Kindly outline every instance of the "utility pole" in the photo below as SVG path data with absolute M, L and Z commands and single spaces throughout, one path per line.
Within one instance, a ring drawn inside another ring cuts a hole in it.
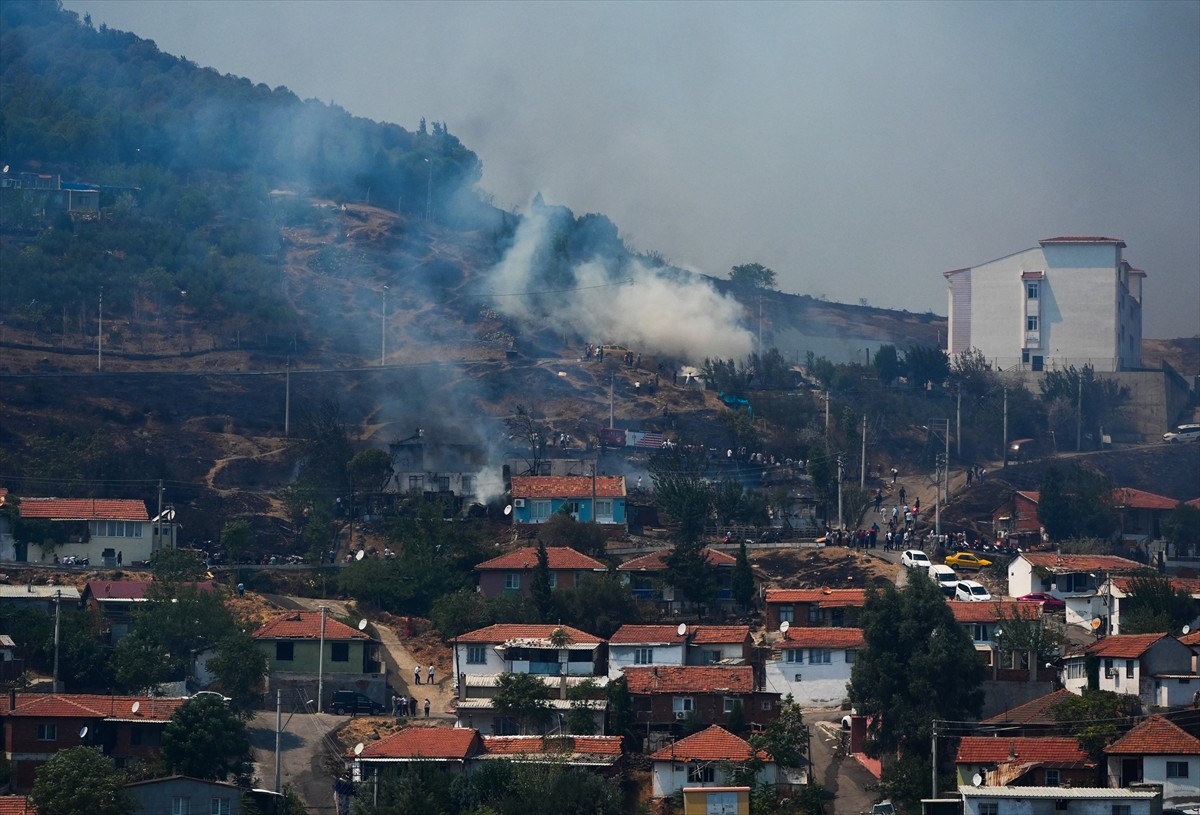
M 936 799 L 938 795 L 937 770 L 937 721 L 935 718 L 932 722 L 932 734 L 931 743 L 932 747 L 931 766 L 931 798 Z
M 98 325 L 97 348 L 97 368 L 98 372 L 102 371 L 102 330 L 103 308 L 103 287 L 100 287 L 98 310 Z
M 842 492 L 843 470 L 843 460 L 840 453 L 837 458 L 837 474 L 838 482 L 837 487 L 838 509 L 838 530 L 844 529 L 843 514 L 843 500 Z
M 825 404 L 825 439 L 828 444 L 830 413 L 830 393 L 827 389 L 824 394 Z
M 1007 467 L 1008 443 L 1008 400 L 1007 395 L 1008 389 L 1006 383 L 1003 389 L 1003 431 L 1002 454 L 1002 466 Z
M 52 684 L 52 690 L 55 694 L 59 692 L 59 659 L 60 625 L 61 590 L 56 590 L 55 595 L 55 613 L 54 636 L 54 654 Z
M 326 615 L 327 607 L 323 606 L 319 607 L 321 617 L 320 620 L 320 644 L 318 670 L 318 696 L 316 706 L 316 712 L 320 713 L 323 701 L 323 663 L 324 655 Z
M 386 314 L 387 295 L 389 287 L 385 284 L 382 288 L 381 325 L 381 349 L 380 364 L 381 368 L 385 364 L 386 350 L 387 312 Z
M 957 389 L 956 398 L 956 453 L 961 462 L 962 456 L 961 441 L 962 437 L 961 430 L 961 387 Z
M 943 461 L 938 460 L 935 464 L 935 535 L 939 537 L 940 543 L 940 501 Z M 948 469 L 947 467 L 946 476 L 948 482 Z
M 158 494 L 155 538 L 152 544 L 152 549 L 158 549 L 162 548 L 161 534 L 162 532 L 162 514 L 163 484 L 161 478 L 158 483 Z
M 865 459 L 866 451 L 867 419 L 865 413 L 862 422 L 861 456 L 860 467 L 860 490 L 865 488 L 866 458 Z
M 1083 378 L 1081 372 L 1078 379 L 1077 414 L 1076 452 L 1081 452 L 1081 447 L 1082 410 L 1082 392 Z
M 285 438 L 290 436 L 290 356 L 285 364 Z
M 275 762 L 274 791 L 279 794 L 281 790 L 281 769 L 280 765 L 282 721 L 282 689 L 277 689 L 276 723 L 275 742 Z
M 610 406 L 609 429 L 614 428 L 614 396 L 615 374 L 611 374 L 610 379 L 609 400 Z

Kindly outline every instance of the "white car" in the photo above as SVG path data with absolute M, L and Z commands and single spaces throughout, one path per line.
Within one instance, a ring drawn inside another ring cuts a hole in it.
M 902 553 L 900 564 L 907 568 L 919 568 L 926 571 L 932 565 L 926 553 L 920 550 L 907 550 Z
M 1163 435 L 1163 441 L 1171 443 L 1195 442 L 1200 441 L 1200 424 L 1184 424 L 1179 426 L 1173 431 L 1168 432 Z
M 954 599 L 961 601 L 972 601 L 976 602 L 991 601 L 992 597 L 988 589 L 978 582 L 970 580 L 965 580 L 957 582 L 957 585 Z
M 931 580 L 941 588 L 943 592 L 949 596 L 954 596 L 959 578 L 951 567 L 941 564 L 929 565 L 928 573 Z

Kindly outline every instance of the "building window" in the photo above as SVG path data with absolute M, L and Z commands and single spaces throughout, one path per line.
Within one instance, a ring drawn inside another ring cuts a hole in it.
M 1060 771 L 1057 769 L 1047 769 L 1045 772 L 1045 782 L 1046 786 L 1060 786 Z
M 475 495 L 474 476 L 466 475 L 461 476 L 461 494 L 468 497 Z
M 485 646 L 468 646 L 466 652 L 466 663 L 472 665 L 481 665 L 486 664 L 486 651 Z
M 1037 315 L 1029 315 L 1026 319 L 1026 330 L 1031 331 L 1037 331 L 1039 319 Z
M 1114 665 L 1114 661 L 1111 657 L 1104 660 L 1104 669 L 1106 678 L 1112 678 L 1118 675 L 1117 674 Z
M 840 608 L 830 609 L 830 625 L 833 627 L 845 627 L 845 609 Z
M 1132 815 L 1132 811 L 1131 805 L 1126 805 L 1114 804 L 1112 806 L 1111 815 Z
M 1066 679 L 1082 679 L 1086 678 L 1085 666 L 1083 660 L 1076 660 L 1069 663 L 1066 668 Z
M 821 610 L 818 604 L 814 603 L 809 605 L 808 612 L 808 621 L 815 624 L 821 622 Z
M 439 492 L 445 493 L 450 491 L 450 476 L 437 476 L 436 479 Z
M 637 648 L 634 653 L 634 665 L 649 665 L 653 664 L 653 648 Z
M 519 572 L 507 572 L 505 575 L 505 579 L 504 588 L 507 590 L 518 590 L 521 584 L 520 580 L 521 576 Z
M 410 475 L 408 481 L 408 486 L 409 492 L 418 493 L 423 492 L 424 488 L 424 475 Z
M 706 652 L 706 658 L 704 661 L 705 664 L 713 664 L 721 661 L 722 657 L 722 652 L 719 650 L 711 650 Z
M 230 815 L 231 811 L 229 798 L 225 797 L 221 798 L 211 798 L 210 815 Z
M 693 697 L 674 697 L 672 701 L 673 711 L 677 713 L 683 712 L 684 713 L 691 712 L 693 709 Z
M 733 712 L 736 706 L 740 704 L 740 701 L 732 697 L 727 696 L 723 698 L 723 713 L 729 714 Z
M 579 520 L 580 510 L 580 502 L 576 501 L 566 501 L 563 505 L 564 510 L 577 520 Z
M 988 624 L 979 623 L 972 626 L 972 637 L 974 642 L 988 642 L 990 639 L 990 632 Z
M 713 783 L 715 776 L 714 767 L 711 765 L 705 765 L 689 764 L 687 777 L 689 783 Z
M 788 649 L 784 651 L 784 660 L 786 664 L 803 664 L 803 649 Z
M 186 797 L 174 797 L 172 800 L 172 815 L 191 815 L 190 798 Z
M 530 501 L 531 519 L 535 522 L 543 522 L 549 519 L 551 512 L 551 500 L 539 499 Z
M 349 662 L 349 643 L 345 642 L 333 642 L 331 645 L 331 662 Z
M 845 660 L 846 664 L 854 664 L 856 660 L 857 656 L 857 649 L 846 649 L 845 654 Z
M 978 815 L 999 815 L 998 803 L 994 802 L 981 802 L 978 807 Z
M 1039 283 L 1035 282 L 1027 282 L 1027 298 L 1031 300 L 1035 300 L 1039 299 Z
M 1126 677 L 1131 679 L 1135 677 L 1135 667 L 1136 663 L 1135 660 L 1127 659 L 1126 662 Z
M 289 641 L 276 641 L 276 661 L 293 661 L 294 657 L 294 643 Z
M 612 518 L 614 514 L 614 505 L 612 499 L 596 499 L 596 515 L 597 519 L 602 518 Z
M 551 571 L 548 574 L 548 585 L 551 590 L 557 589 L 557 572 Z
M 37 727 L 37 741 L 57 741 L 57 724 L 39 724 Z
M 814 648 L 809 650 L 809 660 L 810 664 L 831 664 L 831 657 L 832 653 L 831 649 Z
M 1171 779 L 1181 779 L 1189 777 L 1189 765 L 1187 761 L 1166 761 L 1166 778 Z
M 791 604 L 783 604 L 785 605 L 780 605 L 778 610 L 780 623 L 785 622 L 791 623 L 794 622 L 794 606 Z
M 772 701 L 769 699 L 763 699 L 761 705 L 761 709 L 764 711 L 772 711 Z

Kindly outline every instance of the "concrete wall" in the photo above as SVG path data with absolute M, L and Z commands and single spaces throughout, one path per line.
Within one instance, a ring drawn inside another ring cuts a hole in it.
M 282 689 L 284 706 L 293 705 L 303 699 L 316 700 L 319 683 L 317 673 L 297 673 L 273 672 L 268 676 L 267 689 L 263 703 L 263 709 L 274 710 L 276 705 L 276 692 Z M 334 691 L 341 690 L 358 691 L 384 706 L 385 711 L 390 711 L 390 696 L 387 690 L 387 674 L 334 675 L 325 674 L 323 684 L 323 699 L 319 709 L 323 711 L 329 703 Z
M 609 670 L 608 675 L 610 679 L 615 679 L 622 675 L 625 668 L 635 666 L 635 651 L 641 648 L 653 648 L 653 662 L 644 664 L 659 666 L 681 666 L 685 664 L 684 649 L 683 644 L 656 645 L 652 646 L 644 645 L 615 645 L 609 644 Z

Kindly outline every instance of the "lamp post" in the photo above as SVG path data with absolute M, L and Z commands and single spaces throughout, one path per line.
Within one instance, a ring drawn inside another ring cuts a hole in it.
M 384 285 L 381 291 L 382 300 L 381 307 L 381 349 L 380 364 L 381 368 L 385 364 L 386 348 L 387 314 L 386 310 L 388 286 Z
M 432 201 L 432 161 L 428 158 L 423 159 L 428 166 L 427 191 L 427 195 L 425 219 L 427 222 L 431 221 Z

